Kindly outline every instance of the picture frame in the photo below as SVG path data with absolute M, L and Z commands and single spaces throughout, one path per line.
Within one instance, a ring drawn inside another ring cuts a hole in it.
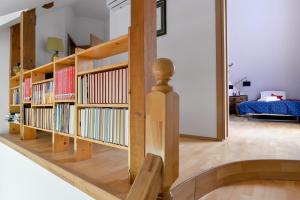
M 161 0 L 157 1 L 157 37 L 168 34 L 167 33 L 167 5 L 166 0 Z

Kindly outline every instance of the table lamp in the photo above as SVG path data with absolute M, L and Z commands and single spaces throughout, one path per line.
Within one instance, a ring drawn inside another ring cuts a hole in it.
M 48 40 L 47 45 L 47 49 L 50 51 L 54 51 L 54 53 L 52 57 L 52 61 L 54 61 L 54 58 L 59 57 L 59 52 L 63 52 L 64 50 L 63 40 L 59 38 L 53 37 L 49 37 Z

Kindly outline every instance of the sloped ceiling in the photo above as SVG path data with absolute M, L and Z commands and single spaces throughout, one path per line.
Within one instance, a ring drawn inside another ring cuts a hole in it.
M 92 18 L 97 19 L 105 19 L 105 18 L 108 14 L 108 9 L 106 5 L 106 0 L 82 0 L 77 2 L 72 5 L 74 11 L 76 15 L 84 17 Z
M 52 0 L 10 0 L 1 0 L 0 3 L 0 16 L 1 16 L 14 12 L 20 11 L 20 10 L 36 8 L 40 7 L 45 4 L 51 2 Z M 79 1 L 77 0 L 55 0 L 55 6 L 58 7 L 62 7 L 64 6 L 74 4 L 72 3 Z M 84 0 L 80 0 L 82 1 Z
M 43 5 L 50 2 L 54 1 L 55 3 L 55 8 L 63 7 L 65 6 L 72 5 L 74 11 L 76 15 L 98 19 L 104 19 L 107 14 L 106 1 L 107 0 L 25 0 L 0 0 L 0 16 L 26 9 L 39 8 Z

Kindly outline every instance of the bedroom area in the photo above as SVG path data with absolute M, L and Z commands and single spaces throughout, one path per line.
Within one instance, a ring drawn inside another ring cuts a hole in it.
M 227 42 L 228 80 L 229 88 L 228 92 L 229 110 L 229 137 L 242 137 L 247 136 L 252 137 L 265 138 L 265 142 L 272 137 L 275 137 L 276 141 L 283 142 L 285 137 L 298 137 L 300 134 L 300 91 L 299 87 L 300 83 L 300 58 L 299 54 L 300 50 L 300 14 L 298 9 L 300 5 L 300 1 L 296 0 L 227 0 Z

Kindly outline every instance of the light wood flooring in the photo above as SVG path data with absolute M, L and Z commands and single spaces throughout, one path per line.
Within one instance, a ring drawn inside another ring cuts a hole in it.
M 175 186 L 192 177 L 211 168 L 225 163 L 243 160 L 272 159 L 289 159 L 300 160 L 300 124 L 264 122 L 255 122 L 237 118 L 233 118 L 230 123 L 230 134 L 228 139 L 223 142 L 214 142 L 188 138 L 181 138 L 180 143 L 180 175 L 174 186 Z M 127 152 L 125 151 L 99 145 L 96 145 L 94 155 L 92 159 L 86 161 L 76 162 L 73 156 L 72 150 L 63 153 L 53 154 L 51 151 L 51 136 L 46 134 L 41 134 L 37 140 L 28 141 L 22 142 L 16 137 L 9 135 L 1 136 L 8 140 L 32 152 L 69 171 L 75 175 L 105 190 L 122 199 L 125 198 L 130 186 L 127 180 L 128 176 L 127 167 Z
M 180 183 L 189 178 L 207 170 L 213 167 L 227 163 L 243 160 L 272 159 L 283 159 L 300 160 L 300 124 L 295 123 L 275 122 L 251 121 L 247 119 L 235 117 L 231 117 L 229 132 L 229 138 L 223 142 L 216 142 L 204 141 L 187 138 L 182 138 L 180 144 L 180 176 L 175 185 Z

